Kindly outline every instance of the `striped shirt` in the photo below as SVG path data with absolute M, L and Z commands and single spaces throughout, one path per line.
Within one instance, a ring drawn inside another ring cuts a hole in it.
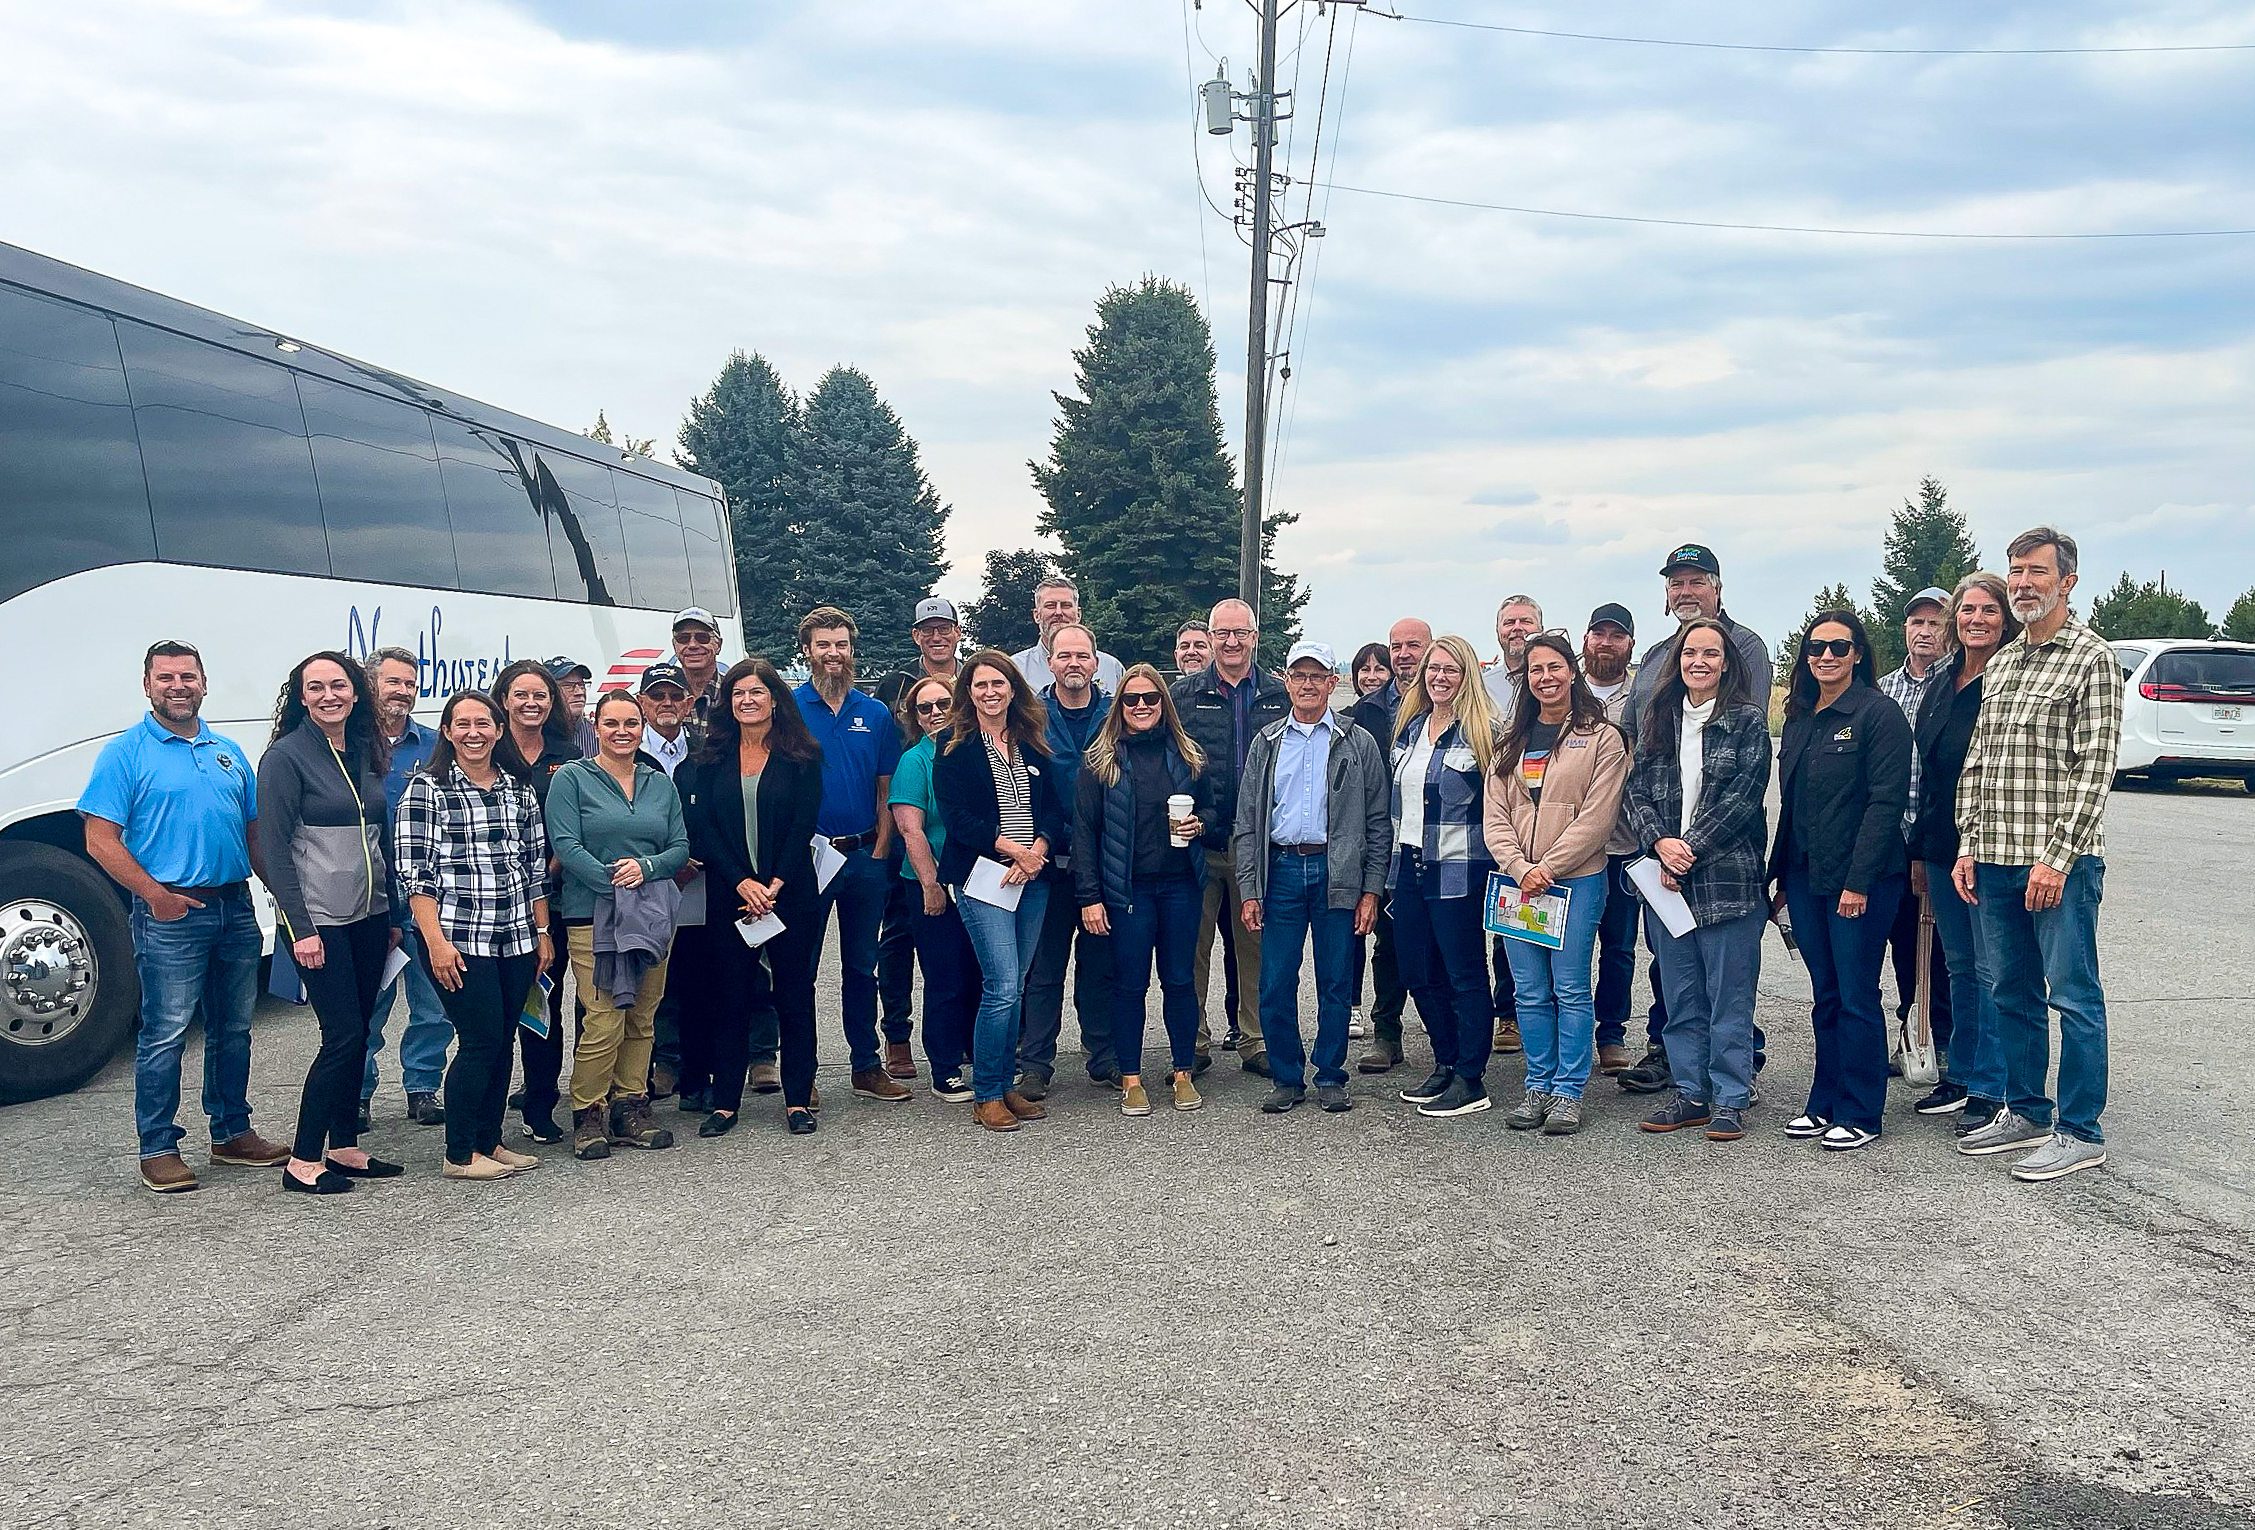
M 1007 757 L 991 736 L 982 733 L 994 779 L 1000 833 L 1022 847 L 1031 847 L 1037 837 L 1030 806 L 1030 778 L 1022 752 L 1013 750 Z
M 1983 698 L 1957 791 L 1957 820 L 1962 838 L 1960 854 L 1980 862 L 2012 866 L 2046 865 L 2065 875 L 2082 855 L 2104 856 L 2103 812 L 2114 771 L 2123 713 L 2123 688 L 2119 667 L 2105 641 L 2071 614 L 2051 640 L 2030 647 L 2025 633 L 2004 645 L 1985 670 Z
M 1912 675 L 1907 664 L 1879 678 L 1876 688 L 1896 702 L 1913 728 L 1914 739 L 1909 796 L 1903 821 L 1905 837 L 1909 837 L 1917 821 L 1921 770 L 1916 750 L 1915 734 L 1919 713 L 1925 699 L 1947 667 L 1943 662 L 1938 661 L 1929 665 L 1924 679 Z
M 545 895 L 547 840 L 540 807 L 531 788 L 503 770 L 491 788 L 476 787 L 455 764 L 442 780 L 420 771 L 409 780 L 402 794 L 394 828 L 395 871 L 402 897 L 429 896 L 437 902 L 440 931 L 466 956 L 505 957 L 530 953 L 537 945 L 532 903 Z

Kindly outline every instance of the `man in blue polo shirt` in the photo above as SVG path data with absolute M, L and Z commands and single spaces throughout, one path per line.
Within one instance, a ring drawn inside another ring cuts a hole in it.
M 185 643 L 167 641 L 151 646 L 144 658 L 144 690 L 152 711 L 104 747 L 80 802 L 88 854 L 132 896 L 130 922 L 142 995 L 135 1075 L 135 1108 L 142 1182 L 154 1192 L 175 1193 L 198 1189 L 197 1177 L 177 1150 L 184 1134 L 176 1122 L 185 1031 L 201 1000 L 205 1019 L 203 1106 L 211 1128 L 211 1162 L 268 1167 L 288 1161 L 290 1150 L 252 1131 L 248 1091 L 251 1022 L 263 943 L 247 880 L 257 870 L 255 777 L 243 750 L 202 723 L 199 713 L 208 688 L 199 652 Z
M 879 1046 L 877 960 L 880 926 L 890 887 L 887 859 L 891 846 L 890 783 L 901 753 L 898 725 L 883 704 L 855 687 L 854 643 L 859 631 L 850 613 L 821 605 L 802 618 L 797 634 L 812 677 L 793 691 L 804 720 L 823 751 L 823 798 L 816 829 L 846 860 L 820 894 L 815 956 L 817 963 L 832 909 L 836 908 L 841 949 L 843 1017 L 851 1058 L 853 1094 L 873 1100 L 902 1103 L 912 1092 L 887 1074 Z
M 360 1130 L 369 1130 L 385 1026 L 403 986 L 409 1015 L 398 1045 L 402 1084 L 407 1096 L 407 1120 L 420 1124 L 442 1125 L 445 1117 L 440 1095 L 453 1028 L 419 954 L 419 938 L 408 914 L 406 897 L 394 897 L 393 906 L 401 932 L 400 947 L 410 959 L 400 975 L 377 995 L 372 1013 L 360 1101 Z M 420 664 L 415 653 L 389 646 L 371 653 L 364 663 L 376 701 L 377 719 L 391 750 L 385 785 L 388 818 L 394 818 L 408 778 L 428 761 L 436 740 L 435 729 L 415 723 L 411 712 L 420 692 Z

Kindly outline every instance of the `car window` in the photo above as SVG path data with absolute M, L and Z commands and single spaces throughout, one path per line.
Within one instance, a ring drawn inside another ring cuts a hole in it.
M 2255 696 L 2255 651 L 2224 649 L 2187 649 L 2172 649 L 2159 655 L 2145 681 L 2151 685 L 2179 687 L 2188 692 Z

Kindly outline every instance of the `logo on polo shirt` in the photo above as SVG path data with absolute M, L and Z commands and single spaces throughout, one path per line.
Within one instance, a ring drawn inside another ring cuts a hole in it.
M 870 730 L 865 719 L 857 715 L 848 722 L 844 731 L 862 733 L 868 733 Z
M 226 771 L 233 772 L 237 767 L 237 762 L 232 754 L 224 750 L 216 751 L 216 756 L 221 767 Z

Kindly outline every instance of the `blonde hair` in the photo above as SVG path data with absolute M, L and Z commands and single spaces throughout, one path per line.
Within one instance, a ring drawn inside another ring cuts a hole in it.
M 1194 777 L 1201 773 L 1205 759 L 1200 748 L 1183 729 L 1168 686 L 1153 665 L 1139 662 L 1127 669 L 1098 733 L 1085 752 L 1083 768 L 1108 788 L 1117 784 L 1121 774 L 1117 755 L 1119 741 L 1125 731 L 1125 715 L 1118 696 L 1136 679 L 1147 680 L 1157 691 L 1160 698 L 1160 724 L 1172 741 Z
M 1398 741 L 1413 723 L 1431 709 L 1424 682 L 1424 669 L 1435 652 L 1445 652 L 1457 662 L 1463 674 L 1463 684 L 1452 710 L 1467 745 L 1473 750 L 1480 773 L 1487 773 L 1496 754 L 1499 731 L 1492 703 L 1485 688 L 1473 645 L 1460 636 L 1450 634 L 1437 638 L 1422 657 L 1413 676 L 1404 684 L 1394 737 Z

